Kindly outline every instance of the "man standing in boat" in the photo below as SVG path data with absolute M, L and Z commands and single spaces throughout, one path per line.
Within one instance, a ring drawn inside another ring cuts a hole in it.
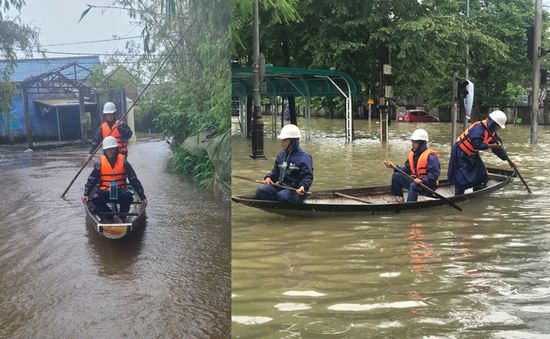
M 448 177 L 449 182 L 455 186 L 455 195 L 459 195 L 463 194 L 465 190 L 473 187 L 475 191 L 486 186 L 488 176 L 486 168 L 479 154 L 479 151 L 489 149 L 502 160 L 506 161 L 506 154 L 504 150 L 497 141 L 496 133 L 500 128 L 504 129 L 507 118 L 504 112 L 495 109 L 486 119 L 471 124 L 467 130 L 458 137 L 452 148 L 449 164 Z
M 133 198 L 133 193 L 127 189 L 126 181 L 129 181 L 135 191 L 139 196 L 144 207 L 148 204 L 143 187 L 131 165 L 127 161 L 125 156 L 119 153 L 119 147 L 116 139 L 112 136 L 108 136 L 103 141 L 103 154 L 95 165 L 86 183 L 82 199 L 83 203 L 91 203 L 90 207 L 90 211 L 95 214 L 99 214 L 103 220 L 113 220 L 112 211 L 106 203 L 112 202 L 120 204 L 119 212 L 122 214 L 120 221 L 124 222 L 126 218 L 124 214 L 129 211 Z
M 115 104 L 112 102 L 106 102 L 103 109 L 103 113 L 105 120 L 100 126 L 96 132 L 91 145 L 88 156 L 86 157 L 86 161 L 91 160 L 93 151 L 94 151 L 106 136 L 110 135 L 117 139 L 119 149 L 119 153 L 127 157 L 128 151 L 127 146 L 127 142 L 133 134 L 132 130 L 129 127 L 124 121 L 116 120 L 115 115 L 117 110 Z
M 404 203 L 403 192 L 403 188 L 408 188 L 407 202 L 413 201 L 417 201 L 418 195 L 427 193 L 417 184 L 421 183 L 434 190 L 436 189 L 441 167 L 438 153 L 432 149 L 428 148 L 427 143 L 429 139 L 427 131 L 423 129 L 416 129 L 411 136 L 411 140 L 412 148 L 403 167 L 397 166 L 406 173 L 415 177 L 414 180 L 407 176 L 395 170 L 392 176 L 391 185 L 391 194 L 395 197 L 395 201 L 399 203 Z M 394 164 L 390 161 L 385 160 L 384 163 L 386 167 L 393 168 Z
M 312 157 L 304 150 L 300 148 L 299 140 L 301 137 L 300 129 L 294 124 L 287 124 L 282 129 L 277 139 L 282 139 L 281 143 L 282 151 L 277 155 L 273 169 L 264 177 L 264 185 L 257 188 L 256 195 L 256 199 L 298 203 L 305 201 L 305 192 L 309 191 L 313 181 L 313 174 Z

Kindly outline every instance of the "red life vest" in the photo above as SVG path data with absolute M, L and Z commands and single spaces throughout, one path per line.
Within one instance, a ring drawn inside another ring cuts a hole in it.
M 419 156 L 415 167 L 413 158 L 414 156 L 414 152 L 410 151 L 408 156 L 409 166 L 411 170 L 412 174 L 416 175 L 420 179 L 424 178 L 427 174 L 428 160 L 429 155 L 433 155 L 439 159 L 439 154 L 432 149 L 428 148 Z
M 490 132 L 487 125 L 487 120 L 485 120 L 476 122 L 471 125 L 467 130 L 458 137 L 456 141 L 459 142 L 458 147 L 468 156 L 472 156 L 480 151 L 474 147 L 471 140 L 468 135 L 469 131 L 474 127 L 481 124 L 483 126 L 484 130 L 483 144 L 487 144 L 495 142 L 494 132 Z
M 119 188 L 126 188 L 126 173 L 124 167 L 125 156 L 118 153 L 116 162 L 113 168 L 105 155 L 100 155 L 100 166 L 101 164 L 100 173 L 100 191 L 108 191 L 110 186 L 110 181 L 116 181 Z
M 112 131 L 107 122 L 103 122 L 101 126 L 102 130 L 102 137 L 103 139 L 109 135 L 114 137 L 116 138 L 119 149 L 119 153 L 125 155 L 127 155 L 128 150 L 127 147 L 127 140 L 123 139 L 122 138 L 118 128 L 114 128 Z M 119 119 L 118 121 L 117 119 L 113 125 L 119 123 Z

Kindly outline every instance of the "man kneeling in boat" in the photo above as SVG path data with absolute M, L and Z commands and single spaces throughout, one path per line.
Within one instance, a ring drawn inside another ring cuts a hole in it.
M 107 221 L 124 222 L 126 218 L 124 214 L 128 213 L 133 199 L 133 193 L 127 189 L 126 180 L 127 179 L 139 196 L 144 207 L 148 204 L 143 187 L 131 165 L 127 161 L 125 156 L 119 153 L 119 149 L 116 138 L 108 135 L 103 141 L 103 154 L 96 163 L 86 183 L 83 196 L 82 201 L 89 204 L 90 211 L 95 214 L 99 214 L 103 221 Z M 120 208 L 121 218 L 113 217 L 113 212 L 106 203 L 112 202 L 120 204 Z
M 441 167 L 438 154 L 427 146 L 428 138 L 428 133 L 423 129 L 418 129 L 413 132 L 411 138 L 412 150 L 410 151 L 404 167 L 398 167 L 408 174 L 412 174 L 415 178 L 414 180 L 397 171 L 394 171 L 391 183 L 391 193 L 395 198 L 396 202 L 400 203 L 404 202 L 403 193 L 403 188 L 408 188 L 407 202 L 413 201 L 417 201 L 418 195 L 427 193 L 417 183 L 422 183 L 432 189 L 436 189 Z M 394 164 L 390 161 L 383 161 L 386 167 L 391 168 Z
M 299 203 L 304 201 L 306 192 L 310 189 L 313 181 L 313 174 L 312 157 L 304 150 L 300 148 L 299 139 L 302 137 L 299 129 L 295 124 L 288 124 L 283 127 L 277 139 L 282 139 L 281 143 L 282 151 L 277 155 L 273 169 L 264 177 L 264 184 L 257 189 L 256 194 L 256 199 Z

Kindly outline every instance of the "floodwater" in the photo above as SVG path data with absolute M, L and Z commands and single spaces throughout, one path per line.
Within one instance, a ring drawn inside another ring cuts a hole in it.
M 144 230 L 122 240 L 111 240 L 100 237 L 91 227 L 86 226 L 84 210 L 80 199 L 85 181 L 92 168 L 86 168 L 63 200 L 60 196 L 82 164 L 86 149 L 77 147 L 25 153 L 0 149 L 0 185 L 2 189 L 0 211 L 0 338 L 103 338 L 136 337 L 150 338 L 183 337 L 227 337 L 230 332 L 230 217 L 229 202 L 214 198 L 210 192 L 198 189 L 184 178 L 164 172 L 170 150 L 162 140 L 139 140 L 129 148 L 129 160 L 145 188 L 148 199 L 147 218 Z
M 550 334 L 550 210 L 550 127 L 539 126 L 539 145 L 529 145 L 529 126 L 508 126 L 501 134 L 510 154 L 534 193 L 529 195 L 519 179 L 487 197 L 460 204 L 465 209 L 462 213 L 448 206 L 400 213 L 320 218 L 288 217 L 268 213 L 232 202 L 232 335 L 237 338 L 280 338 L 437 337 L 548 338 Z M 358 120 L 355 125 L 357 139 L 352 145 L 344 145 L 344 120 L 314 119 L 312 123 L 312 140 L 301 143 L 314 157 L 315 180 L 312 190 L 389 184 L 391 173 L 381 162 L 386 159 L 403 164 L 410 146 L 409 136 L 419 126 L 427 129 L 432 140 L 431 146 L 440 152 L 445 179 L 450 149 L 450 123 L 423 124 L 391 123 L 390 143 L 385 147 L 377 140 L 379 125 Z M 250 143 L 238 134 L 238 127 L 234 126 L 232 145 L 233 174 L 260 179 L 271 167 L 280 142 L 270 139 L 271 127 L 266 125 L 265 160 L 250 160 Z M 252 193 L 257 185 L 234 178 L 233 195 Z M 509 168 L 507 164 L 491 153 L 483 153 L 487 165 Z

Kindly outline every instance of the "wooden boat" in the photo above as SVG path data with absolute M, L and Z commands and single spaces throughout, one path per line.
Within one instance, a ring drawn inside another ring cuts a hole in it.
M 101 222 L 101 216 L 91 212 L 87 204 L 84 202 L 84 206 L 86 213 L 86 219 L 88 224 L 92 226 L 99 234 L 109 239 L 119 239 L 127 236 L 139 227 L 143 227 L 145 219 L 145 208 L 141 202 L 138 194 L 134 192 L 134 200 L 130 208 L 130 211 L 126 214 L 126 218 L 125 222 L 121 222 L 120 219 L 123 215 L 120 213 L 113 212 L 110 216 L 114 215 L 114 219 L 119 219 L 119 222 Z
M 396 213 L 401 211 L 435 207 L 440 206 L 446 206 L 451 209 L 443 199 L 421 195 L 416 202 L 397 203 L 390 193 L 390 186 L 373 187 L 317 191 L 308 196 L 303 203 L 284 203 L 276 201 L 257 200 L 254 195 L 238 196 L 233 196 L 232 200 L 238 203 L 263 210 L 267 212 L 285 215 L 321 216 L 357 213 L 366 213 L 370 214 L 391 212 Z M 462 195 L 454 196 L 454 187 L 444 179 L 435 191 L 454 203 L 465 201 L 487 195 L 503 187 L 511 182 L 516 175 L 514 171 L 494 168 L 487 168 L 488 174 L 488 182 L 486 186 L 475 191 L 469 189 Z

